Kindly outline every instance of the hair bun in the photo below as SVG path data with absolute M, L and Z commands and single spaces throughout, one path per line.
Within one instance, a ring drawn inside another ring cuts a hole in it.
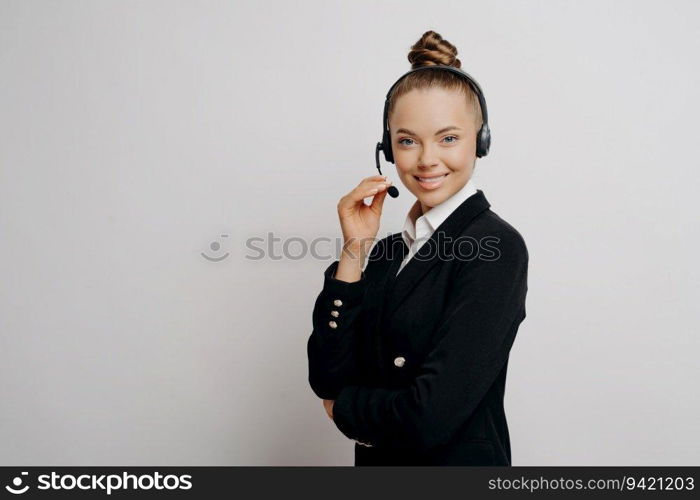
M 430 30 L 425 32 L 417 42 L 412 46 L 407 58 L 411 64 L 413 69 L 426 66 L 438 65 L 446 65 L 461 68 L 461 63 L 457 56 L 458 52 L 456 47 L 446 40 L 439 34 L 434 31 Z

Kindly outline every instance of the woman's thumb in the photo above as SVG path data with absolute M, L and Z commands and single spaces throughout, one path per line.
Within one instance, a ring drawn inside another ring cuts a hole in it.
M 381 215 L 382 211 L 383 204 L 387 194 L 387 189 L 384 189 L 376 194 L 373 198 L 372 202 L 369 207 L 378 215 Z

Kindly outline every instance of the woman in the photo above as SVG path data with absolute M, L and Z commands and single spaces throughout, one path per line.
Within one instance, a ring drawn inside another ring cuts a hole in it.
M 375 242 L 389 182 L 384 176 L 368 176 L 340 200 L 337 207 L 345 246 L 340 259 L 333 262 L 324 272 L 324 285 L 313 310 L 313 331 L 308 340 L 309 383 L 340 431 L 355 442 L 355 465 L 511 465 L 509 434 L 503 404 L 508 358 L 518 327 L 525 317 L 528 258 L 527 246 L 518 231 L 492 211 L 483 191 L 475 187 L 471 179 L 477 155 L 477 134 L 483 122 L 481 107 L 467 81 L 447 71 L 436 68 L 408 73 L 392 91 L 389 103 L 388 125 L 394 162 L 401 182 L 417 198 L 407 215 L 404 230 Z M 461 66 L 455 47 L 433 31 L 427 31 L 412 48 L 408 58 L 414 68 L 430 65 Z M 370 206 L 363 201 L 372 196 Z

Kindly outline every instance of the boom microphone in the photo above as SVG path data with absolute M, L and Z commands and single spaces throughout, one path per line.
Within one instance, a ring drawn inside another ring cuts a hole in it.
M 382 143 L 377 143 L 375 152 L 375 156 L 376 166 L 378 170 L 380 175 L 383 175 L 380 168 L 379 152 L 382 148 Z M 392 185 L 387 188 L 388 193 L 391 197 L 395 198 L 399 196 L 399 192 L 397 188 L 393 185 Z

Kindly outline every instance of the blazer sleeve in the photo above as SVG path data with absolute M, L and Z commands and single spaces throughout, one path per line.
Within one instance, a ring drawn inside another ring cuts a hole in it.
M 528 252 L 520 234 L 500 239 L 500 255 L 494 260 L 473 259 L 459 264 L 451 295 L 446 305 L 444 321 L 436 332 L 434 344 L 409 387 L 401 390 L 362 386 L 355 384 L 344 387 L 337 396 L 333 408 L 333 419 L 339 430 L 349 438 L 375 445 L 426 450 L 446 443 L 469 418 L 497 377 L 506 362 L 520 322 L 525 318 L 525 300 L 527 289 Z
M 363 300 L 367 285 L 367 279 L 363 270 L 360 280 L 355 282 L 347 282 L 334 278 L 339 261 L 335 260 L 324 272 L 324 285 L 316 300 L 312 315 L 313 330 L 307 342 L 308 370 L 308 381 L 313 391 L 319 398 L 334 399 L 343 387 L 357 382 L 357 332 L 361 327 Z

